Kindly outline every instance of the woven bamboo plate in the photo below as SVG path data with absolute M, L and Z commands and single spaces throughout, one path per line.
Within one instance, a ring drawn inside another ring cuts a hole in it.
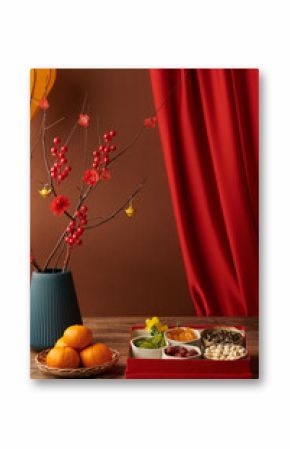
M 46 356 L 50 349 L 47 349 L 42 351 L 36 355 L 35 360 L 37 366 L 39 370 L 45 373 L 49 374 L 53 376 L 65 378 L 84 378 L 93 377 L 99 375 L 112 368 L 118 361 L 120 356 L 119 352 L 110 348 L 112 352 L 112 360 L 104 364 L 89 368 L 82 367 L 74 369 L 70 368 L 64 369 L 48 367 L 46 363 Z

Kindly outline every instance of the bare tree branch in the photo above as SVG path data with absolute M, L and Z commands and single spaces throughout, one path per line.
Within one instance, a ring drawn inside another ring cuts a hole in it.
M 65 141 L 64 145 L 67 146 L 68 146 L 69 143 L 72 137 L 76 130 L 78 125 L 78 121 L 76 121 L 73 126 L 66 140 Z
M 108 216 L 100 219 L 97 223 L 85 226 L 84 229 L 92 229 L 100 226 L 115 218 L 132 200 L 144 186 L 146 180 L 144 179 L 124 203 Z M 45 136 L 45 131 L 61 121 L 61 119 L 46 127 L 45 126 L 46 115 L 44 110 L 41 132 L 41 136 L 45 166 L 48 176 L 50 186 L 51 186 L 53 195 L 57 196 L 48 164 Z M 145 128 L 143 123 L 131 142 L 117 153 L 108 163 L 107 166 L 111 165 L 119 158 L 123 155 L 136 143 L 143 133 Z M 98 183 L 93 186 L 89 186 L 85 192 L 83 192 L 83 186 L 81 189 L 80 195 L 75 212 L 72 216 L 67 211 L 63 212 L 72 220 L 76 213 L 89 195 Z M 52 259 L 62 244 L 66 235 L 66 228 L 59 238 L 56 244 L 47 259 L 44 267 L 44 271 L 46 270 Z M 180 82 L 180 79 L 170 90 L 163 101 L 155 111 L 156 115 L 164 105 L 168 99 L 175 91 Z M 68 145 L 78 125 L 78 118 L 72 128 L 64 144 Z M 67 255 L 64 262 L 64 269 L 67 269 L 70 257 L 70 251 L 67 247 Z M 99 117 L 97 118 L 97 131 L 99 138 L 99 145 L 100 143 L 100 134 L 99 130 L 100 126 Z M 58 263 L 66 247 L 65 243 L 57 259 L 57 263 Z M 84 111 L 87 99 L 87 92 L 83 101 L 82 112 Z
M 38 272 L 41 272 L 41 268 L 35 260 L 34 257 L 31 261 L 31 264 L 35 267 Z
M 101 225 L 106 223 L 116 217 L 120 212 L 124 210 L 125 206 L 138 194 L 143 187 L 147 179 L 144 179 L 138 186 L 135 190 L 126 200 L 120 207 L 107 217 L 106 217 L 97 223 L 92 225 L 84 226 L 84 229 L 90 229 L 101 226 Z M 47 269 L 52 259 L 61 245 L 66 234 L 66 228 L 58 240 L 55 246 L 51 252 L 44 266 L 43 272 Z M 76 211 L 79 209 L 82 203 L 85 199 L 92 189 L 91 185 L 84 194 L 77 207 Z M 66 264 L 63 266 L 65 267 L 68 265 Z
M 84 229 L 90 229 L 101 226 L 116 217 L 125 207 L 140 191 L 145 183 L 145 178 L 137 188 L 121 206 L 111 214 L 95 224 L 85 226 Z M 42 138 L 43 153 L 45 165 L 48 176 L 50 186 L 51 186 L 53 195 L 57 196 L 52 178 L 51 177 L 50 170 L 48 164 L 45 135 L 46 128 L 45 124 L 46 118 L 45 110 L 43 116 L 41 139 Z M 88 196 L 97 185 L 89 186 L 85 192 L 81 191 L 80 197 L 74 213 L 73 215 L 64 210 L 65 215 L 72 220 L 77 212 Z M 142 125 L 131 142 L 116 155 L 108 164 L 112 164 L 135 144 L 141 136 L 144 130 L 144 125 Z M 61 235 L 47 259 L 44 266 L 44 271 L 48 268 L 49 264 L 63 242 L 66 234 L 66 228 Z M 67 145 L 76 129 L 79 121 L 76 121 L 65 143 Z M 82 113 L 83 113 L 85 107 L 87 94 L 83 102 Z M 65 270 L 69 262 L 70 255 L 64 265 Z M 56 262 L 58 262 L 64 250 L 63 248 Z M 99 136 L 99 120 L 98 118 L 97 127 L 97 131 Z
M 51 124 L 47 126 L 46 127 L 45 129 L 46 131 L 53 127 L 65 119 L 67 117 L 61 117 L 61 118 L 57 120 Z
M 126 206 L 140 191 L 143 187 L 146 181 L 146 179 L 144 179 L 138 186 L 135 191 L 131 194 L 121 206 L 108 216 L 104 218 L 100 221 L 97 223 L 90 225 L 84 226 L 84 230 L 92 229 L 100 226 L 106 223 L 116 217 L 119 213 L 123 211 Z
M 131 142 L 124 148 L 117 153 L 116 156 L 111 159 L 107 165 L 108 166 L 112 164 L 120 157 L 125 153 L 136 143 L 143 133 L 145 128 L 145 127 L 144 123 L 142 125 Z M 169 91 L 160 105 L 156 108 L 154 113 L 157 114 L 163 107 L 167 101 L 175 92 L 181 81 L 182 80 L 178 80 L 172 87 Z M 184 75 L 187 76 L 187 74 Z
M 38 145 L 40 141 L 41 137 L 42 130 L 42 126 L 39 127 L 41 128 L 39 128 L 36 140 L 32 146 L 31 147 L 30 159 L 32 159 L 35 149 Z
M 68 247 L 67 246 L 65 261 L 64 259 L 63 271 L 66 271 L 70 260 L 71 254 L 71 249 Z
M 83 173 L 86 169 L 87 161 L 87 144 L 88 130 L 86 127 L 84 130 L 84 146 L 83 151 L 84 155 L 83 160 Z M 85 187 L 84 181 L 82 179 L 82 182 L 80 192 L 80 199 L 82 195 Z
M 59 238 L 57 242 L 53 248 L 46 261 L 44 267 L 44 272 L 48 267 L 48 266 L 62 243 L 63 239 L 65 238 L 66 232 L 66 227 L 65 229 Z M 87 190 L 82 196 L 79 200 L 76 208 L 74 213 L 71 217 L 71 220 L 73 220 L 76 213 L 79 209 L 87 197 L 88 195 L 95 186 L 89 186 Z
M 46 119 L 46 112 L 44 109 L 43 113 L 42 128 L 41 137 L 43 153 L 43 157 L 45 166 L 47 173 L 48 179 L 48 183 L 54 196 L 56 197 L 57 195 L 54 184 L 53 179 L 51 176 L 50 169 L 48 164 L 48 160 L 46 142 L 46 125 L 45 127 Z M 71 214 L 67 211 L 64 211 L 65 215 L 71 219 L 73 218 Z
M 52 259 L 60 246 L 61 245 L 66 234 L 66 227 L 65 229 L 59 238 L 56 244 L 51 252 L 48 257 L 45 263 L 43 270 L 44 271 L 47 269 Z
M 47 173 L 48 179 L 48 183 L 51 187 L 54 192 L 54 186 L 53 181 L 50 175 L 50 169 L 48 164 L 48 160 L 46 146 L 45 130 L 46 116 L 46 112 L 44 109 L 43 114 L 42 125 L 41 134 L 41 138 L 43 154 L 43 158 L 45 166 Z
M 101 145 L 101 141 L 100 128 L 100 118 L 101 117 L 97 116 L 97 131 L 98 143 L 99 147 Z
M 30 158 L 32 159 L 35 148 L 37 147 L 41 138 L 42 130 L 42 123 L 41 121 L 41 125 L 39 130 L 38 133 L 36 141 L 34 143 L 31 148 L 31 153 Z M 61 117 L 61 118 L 57 120 L 51 124 L 45 127 L 45 131 L 49 130 L 50 129 L 65 119 L 67 117 Z
M 111 165 L 120 157 L 124 154 L 136 143 L 143 133 L 144 129 L 144 125 L 143 124 L 141 128 L 140 128 L 131 142 L 116 154 L 116 156 L 111 159 L 108 163 L 107 166 Z

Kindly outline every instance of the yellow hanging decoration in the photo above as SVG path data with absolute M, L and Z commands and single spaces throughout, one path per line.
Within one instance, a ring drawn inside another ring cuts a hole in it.
M 39 193 L 42 198 L 44 198 L 48 197 L 51 193 L 52 189 L 47 185 L 45 185 L 40 191 L 39 189 Z
M 129 205 L 125 210 L 126 215 L 130 218 L 133 217 L 136 211 L 133 206 L 132 204 L 132 200 L 129 204 Z

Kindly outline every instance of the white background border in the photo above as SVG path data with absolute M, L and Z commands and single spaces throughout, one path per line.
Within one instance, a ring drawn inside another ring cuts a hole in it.
M 184 446 L 208 448 L 249 448 L 275 445 L 283 448 L 287 446 L 289 421 L 289 267 L 289 186 L 290 172 L 289 143 L 290 115 L 289 24 L 288 1 L 170 1 L 73 1 L 17 1 L 2 3 L 0 21 L 1 47 L 1 258 L 1 405 L 2 411 L 0 441 L 5 449 L 26 443 L 31 448 L 98 447 L 102 444 L 136 449 L 161 446 L 178 448 Z M 28 345 L 29 301 L 29 239 L 29 67 L 171 67 L 259 67 L 261 79 L 261 144 L 260 151 L 261 249 L 261 381 L 155 382 L 123 381 L 30 381 Z

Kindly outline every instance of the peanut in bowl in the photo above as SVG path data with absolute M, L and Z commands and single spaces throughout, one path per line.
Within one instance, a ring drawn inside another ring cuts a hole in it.
M 168 345 L 174 346 L 182 344 L 187 345 L 194 345 L 196 346 L 200 344 L 200 340 L 201 336 L 199 331 L 195 329 L 188 327 L 177 327 L 169 329 L 164 333 L 165 340 Z

